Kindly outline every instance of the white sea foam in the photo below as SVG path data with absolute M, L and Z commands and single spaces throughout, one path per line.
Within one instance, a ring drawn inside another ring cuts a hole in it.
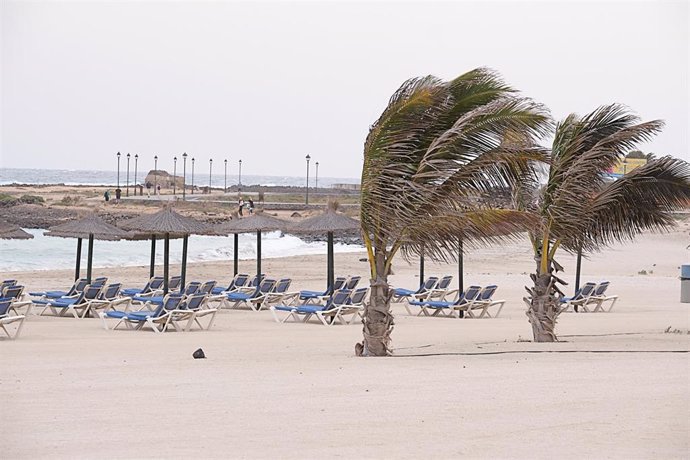
M 0 272 L 59 269 L 65 269 L 75 267 L 76 239 L 69 239 L 43 236 L 44 230 L 26 229 L 35 237 L 31 240 L 0 240 Z M 104 267 L 148 265 L 150 261 L 150 241 L 94 241 L 94 267 Z M 262 233 L 262 258 L 274 258 L 298 255 L 327 254 L 326 242 L 306 242 L 295 236 L 283 235 L 279 232 Z M 213 261 L 226 261 L 233 259 L 233 237 L 191 236 L 189 240 L 188 262 Z M 256 255 L 256 234 L 239 234 L 239 258 L 243 260 L 254 259 Z M 170 264 L 181 263 L 182 239 L 170 241 Z M 337 253 L 362 251 L 363 247 L 356 245 L 336 244 L 333 250 Z M 156 260 L 159 265 L 163 260 L 163 241 L 158 241 L 156 247 Z M 86 267 L 87 245 L 85 240 L 82 247 L 82 267 Z

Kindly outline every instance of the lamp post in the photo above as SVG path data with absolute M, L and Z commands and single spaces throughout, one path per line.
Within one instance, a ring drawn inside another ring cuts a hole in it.
M 227 193 L 227 159 L 225 159 L 224 162 L 224 193 Z
M 176 196 L 176 166 L 177 158 L 176 156 L 172 159 L 174 160 L 174 164 L 173 183 L 173 195 Z
M 134 158 L 135 158 L 134 176 L 134 180 L 135 194 L 136 195 L 137 176 L 138 162 L 138 154 L 135 154 Z
M 130 154 L 129 152 L 126 156 L 127 158 L 127 163 L 126 182 L 126 196 L 129 196 L 129 181 L 130 161 Z
M 195 159 L 193 156 L 191 160 L 191 165 L 192 169 L 191 172 L 191 194 L 194 194 L 194 169 Z
M 186 152 L 182 154 L 183 160 L 183 190 L 182 195 L 183 193 L 183 201 L 187 200 L 186 199 L 186 162 L 187 156 Z
M 117 188 L 121 187 L 120 186 L 120 159 L 121 155 L 120 152 L 117 152 L 116 157 L 117 155 Z
M 155 196 L 158 192 L 157 191 L 157 165 L 158 157 L 156 154 L 154 157 L 154 194 Z
M 315 176 L 315 191 L 318 192 L 318 172 L 319 164 L 318 160 L 315 164 L 316 169 Z
M 309 175 L 309 164 L 311 157 L 307 154 L 305 158 L 306 160 L 307 167 L 306 174 L 306 193 L 305 204 L 308 205 L 308 197 L 309 187 L 308 183 Z
M 238 182 L 238 191 L 241 184 L 241 179 L 242 165 L 242 161 L 240 158 L 238 161 L 239 165 Z
M 211 189 L 212 171 L 212 164 L 213 160 L 211 159 L 209 159 L 209 194 L 211 194 Z

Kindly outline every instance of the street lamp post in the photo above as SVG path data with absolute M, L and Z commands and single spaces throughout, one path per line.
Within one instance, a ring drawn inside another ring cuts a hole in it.
M 126 196 L 129 196 L 129 181 L 130 161 L 130 153 L 128 153 L 126 157 L 127 157 L 127 163 L 126 182 Z
M 195 158 L 193 157 L 192 156 L 191 163 L 192 168 L 191 173 L 191 194 L 194 194 L 194 170 Z
M 209 194 L 211 194 L 211 189 L 212 171 L 212 164 L 213 160 L 211 159 L 209 159 Z
M 238 182 L 238 190 L 241 185 L 241 181 L 242 165 L 242 161 L 240 158 L 238 161 L 239 165 Z
M 306 174 L 306 195 L 305 204 L 307 205 L 309 204 L 308 199 L 309 185 L 308 181 L 309 177 L 309 164 L 311 157 L 307 154 L 305 158 L 306 158 L 307 167 Z
M 121 153 L 119 152 L 118 151 L 116 155 L 117 157 L 117 187 L 119 190 L 120 184 L 120 161 Z
M 183 197 L 183 201 L 186 201 L 186 162 L 187 156 L 186 152 L 182 154 L 183 160 L 183 193 L 182 191 Z
M 155 196 L 158 192 L 157 191 L 157 166 L 158 157 L 156 154 L 154 157 L 154 194 Z
M 173 183 L 173 195 L 176 196 L 176 166 L 177 158 L 176 156 L 172 159 L 174 160 L 174 164 Z
M 224 162 L 224 193 L 227 193 L 227 159 L 225 159 Z
M 315 191 L 318 192 L 318 172 L 319 164 L 318 160 L 315 164 L 316 169 L 315 176 Z
M 136 195 L 137 178 L 138 160 L 138 154 L 135 154 L 134 159 L 135 159 L 134 176 L 134 182 L 135 192 L 134 194 Z

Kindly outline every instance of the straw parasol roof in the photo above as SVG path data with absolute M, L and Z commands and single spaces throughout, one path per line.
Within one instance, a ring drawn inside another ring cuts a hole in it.
M 47 236 L 52 236 L 68 238 L 81 238 L 88 239 L 92 234 L 94 239 L 105 240 L 117 240 L 128 237 L 129 233 L 117 227 L 106 222 L 94 213 L 80 219 L 71 221 L 55 226 L 51 227 L 44 234 Z
M 5 222 L 0 222 L 0 239 L 32 239 L 33 235 L 23 230 L 18 226 Z
M 288 228 L 288 233 L 310 233 L 314 234 L 321 233 L 335 232 L 359 230 L 361 225 L 359 221 L 341 213 L 337 213 L 334 209 L 328 208 L 326 212 L 313 216 L 293 225 Z
M 213 233 L 218 234 L 245 233 L 263 231 L 283 230 L 288 226 L 288 222 L 261 212 L 257 212 L 245 218 L 235 219 L 231 220 L 218 225 L 213 228 Z
M 120 223 L 120 227 L 137 233 L 141 233 L 161 235 L 168 234 L 173 237 L 190 234 L 208 234 L 210 230 L 209 226 L 202 222 L 181 215 L 176 212 L 170 207 L 166 207 L 161 210 L 152 214 L 148 214 L 133 218 Z

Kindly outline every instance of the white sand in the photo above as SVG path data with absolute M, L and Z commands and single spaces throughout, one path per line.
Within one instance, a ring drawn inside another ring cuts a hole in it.
M 0 458 L 313 458 L 334 457 L 357 458 L 686 458 L 690 457 L 690 374 L 688 353 L 657 353 L 690 350 L 690 335 L 662 333 L 669 326 L 686 332 L 690 326 L 689 305 L 679 303 L 679 264 L 690 261 L 686 226 L 671 235 L 645 235 L 633 245 L 618 246 L 583 262 L 583 281 L 609 279 L 621 298 L 611 314 L 562 314 L 558 326 L 561 344 L 535 344 L 519 340 L 532 338 L 521 300 L 532 264 L 527 243 L 472 251 L 465 257 L 465 284 L 499 283 L 498 297 L 509 300 L 499 319 L 472 320 L 409 317 L 398 304 L 393 338 L 397 355 L 444 354 L 440 356 L 365 359 L 353 357 L 354 343 L 362 339 L 360 325 L 327 327 L 316 324 L 276 324 L 268 312 L 222 311 L 210 332 L 155 334 L 151 332 L 103 331 L 100 321 L 31 316 L 20 340 L 0 342 L 3 441 Z M 322 287 L 325 257 L 311 256 L 266 260 L 263 271 L 274 276 L 293 275 L 295 289 Z M 70 285 L 71 271 L 11 273 L 30 288 L 61 288 Z M 191 279 L 228 281 L 232 263 L 197 264 L 188 271 Z M 367 275 L 367 264 L 357 261 L 363 254 L 336 255 L 336 273 Z M 395 265 L 394 284 L 409 287 L 418 284 L 416 262 L 409 267 L 401 258 Z M 112 280 L 122 280 L 128 286 L 143 284 L 148 268 L 107 270 Z M 427 264 L 427 274 L 457 274 L 457 267 Z M 567 268 L 566 279 L 573 280 L 574 258 L 563 255 L 558 260 Z M 195 361 L 190 354 L 201 346 L 209 358 Z M 241 271 L 253 273 L 253 262 L 241 262 Z M 462 355 L 495 351 L 512 353 L 489 355 Z M 524 353 L 530 351 L 567 351 L 580 353 Z

